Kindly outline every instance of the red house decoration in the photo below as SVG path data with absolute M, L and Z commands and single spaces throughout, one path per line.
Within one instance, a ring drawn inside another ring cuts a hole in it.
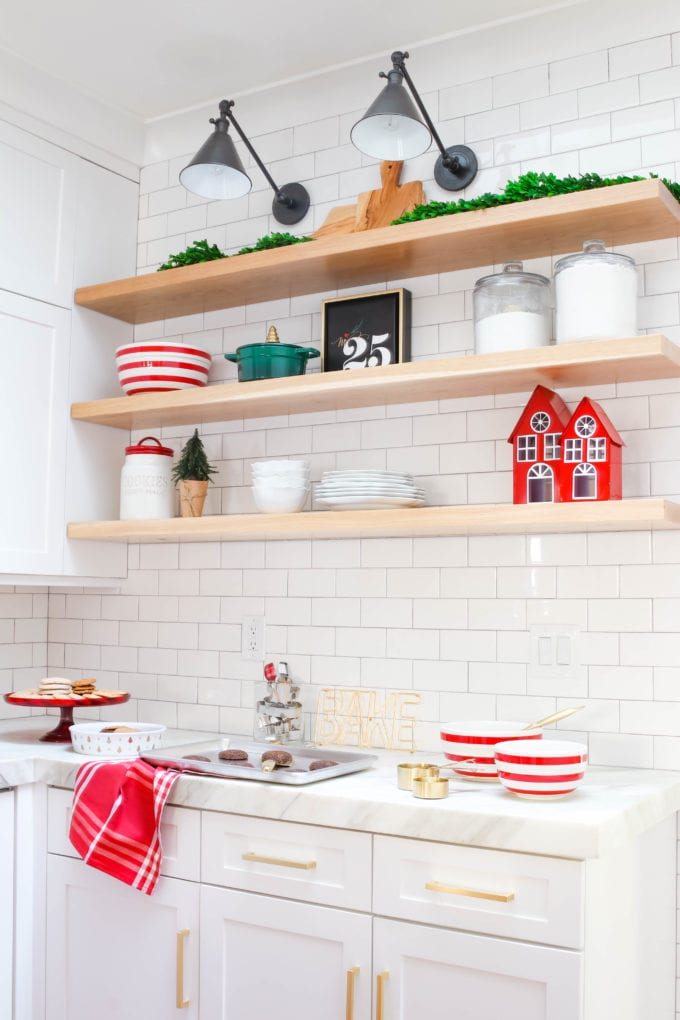
M 622 496 L 622 453 L 623 440 L 600 405 L 587 397 L 583 398 L 572 415 L 557 393 L 539 385 L 534 391 L 508 440 L 513 446 L 513 503 L 518 504 L 545 502 L 573 502 L 618 499 Z
M 559 394 L 539 384 L 534 390 L 508 441 L 513 444 L 513 503 L 560 502 L 561 478 L 560 468 L 561 450 L 561 438 L 570 418 L 570 412 Z
M 563 502 L 573 502 L 589 500 L 617 500 L 622 498 L 622 452 L 623 440 L 600 405 L 589 397 L 584 397 L 574 411 L 563 433 L 561 479 L 561 498 Z

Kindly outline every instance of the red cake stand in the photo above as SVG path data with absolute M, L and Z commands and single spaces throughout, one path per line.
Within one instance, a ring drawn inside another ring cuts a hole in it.
M 8 703 L 14 705 L 44 708 L 60 708 L 60 719 L 56 727 L 39 738 L 41 741 L 71 743 L 70 728 L 73 723 L 73 712 L 76 707 L 104 707 L 121 704 L 129 700 L 129 693 L 121 691 L 102 692 L 75 698 L 47 698 L 36 695 L 28 690 L 4 694 L 4 700 Z

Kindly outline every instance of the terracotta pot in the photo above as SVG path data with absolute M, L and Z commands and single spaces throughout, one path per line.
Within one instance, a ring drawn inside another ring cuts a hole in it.
M 185 480 L 180 480 L 178 484 L 180 497 L 180 513 L 182 517 L 201 517 L 208 487 L 208 481 Z

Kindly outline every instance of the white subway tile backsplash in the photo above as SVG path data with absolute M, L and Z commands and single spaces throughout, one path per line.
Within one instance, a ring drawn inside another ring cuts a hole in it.
M 676 99 L 680 93 L 680 65 L 648 72 L 640 75 L 640 103 L 647 103 L 665 99 Z
M 609 76 L 611 80 L 625 77 L 629 75 L 637 75 L 668 66 L 671 62 L 671 41 L 669 36 L 665 35 L 611 48 L 609 52 Z
M 579 115 L 584 117 L 621 109 L 637 105 L 639 101 L 639 88 L 637 75 L 628 78 L 596 85 L 580 89 L 578 93 L 578 99 Z
M 549 65 L 550 85 L 550 93 L 558 93 L 607 81 L 608 77 L 608 55 L 606 51 L 597 51 L 553 62 Z

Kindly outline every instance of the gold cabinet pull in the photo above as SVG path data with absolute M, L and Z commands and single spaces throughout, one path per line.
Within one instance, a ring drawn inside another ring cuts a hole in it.
M 385 971 L 380 973 L 376 976 L 376 1020 L 384 1020 L 384 997 L 385 983 L 389 976 L 389 972 Z
M 346 999 L 346 1020 L 354 1020 L 354 1008 L 355 986 L 355 980 L 360 971 L 360 967 L 356 966 L 347 970 Z
M 296 869 L 301 870 L 311 870 L 317 868 L 317 862 L 313 860 L 311 861 L 298 861 L 261 855 L 252 852 L 242 853 L 242 860 L 250 862 L 255 862 Z
M 184 998 L 184 950 L 185 940 L 190 934 L 190 929 L 185 929 L 177 932 L 176 957 L 176 1009 L 182 1009 L 188 1007 L 191 1001 Z
M 425 882 L 425 890 L 440 892 L 455 895 L 483 899 L 498 902 L 507 903 L 514 900 L 515 894 L 511 893 L 504 894 L 451 886 L 435 881 Z

